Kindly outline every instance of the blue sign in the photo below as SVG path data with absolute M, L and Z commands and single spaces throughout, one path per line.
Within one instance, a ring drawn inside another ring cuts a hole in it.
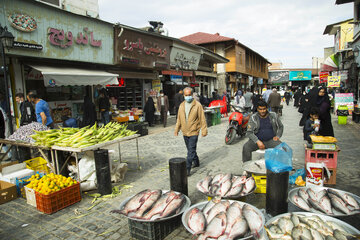
M 289 76 L 289 80 L 292 81 L 310 81 L 311 79 L 311 71 L 290 71 Z

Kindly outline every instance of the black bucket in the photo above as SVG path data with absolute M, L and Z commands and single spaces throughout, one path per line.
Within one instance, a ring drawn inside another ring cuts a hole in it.
M 288 213 L 288 200 L 287 202 L 288 194 L 289 176 L 289 172 L 275 173 L 270 170 L 267 170 L 266 196 L 266 212 L 271 215 L 274 216 L 284 213 Z

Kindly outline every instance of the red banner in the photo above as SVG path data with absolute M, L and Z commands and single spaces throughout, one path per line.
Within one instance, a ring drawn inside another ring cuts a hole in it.
M 322 83 L 326 83 L 328 79 L 329 73 L 330 72 L 319 72 L 319 82 Z

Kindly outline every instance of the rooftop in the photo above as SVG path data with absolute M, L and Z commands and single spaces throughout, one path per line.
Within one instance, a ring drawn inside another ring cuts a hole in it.
M 182 39 L 180 40 L 193 44 L 198 44 L 213 43 L 218 42 L 233 41 L 237 41 L 233 38 L 229 38 L 229 37 L 222 36 L 218 33 L 212 34 L 202 32 L 198 32 L 193 34 L 179 38 Z

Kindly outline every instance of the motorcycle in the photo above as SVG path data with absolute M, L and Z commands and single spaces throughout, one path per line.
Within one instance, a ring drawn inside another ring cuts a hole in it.
M 235 139 L 237 135 L 241 137 L 245 136 L 247 128 L 247 125 L 250 118 L 250 113 L 248 113 L 242 108 L 232 105 L 230 106 L 235 110 L 231 114 L 229 118 L 229 125 L 227 129 L 225 139 L 225 143 L 228 145 L 232 143 Z

